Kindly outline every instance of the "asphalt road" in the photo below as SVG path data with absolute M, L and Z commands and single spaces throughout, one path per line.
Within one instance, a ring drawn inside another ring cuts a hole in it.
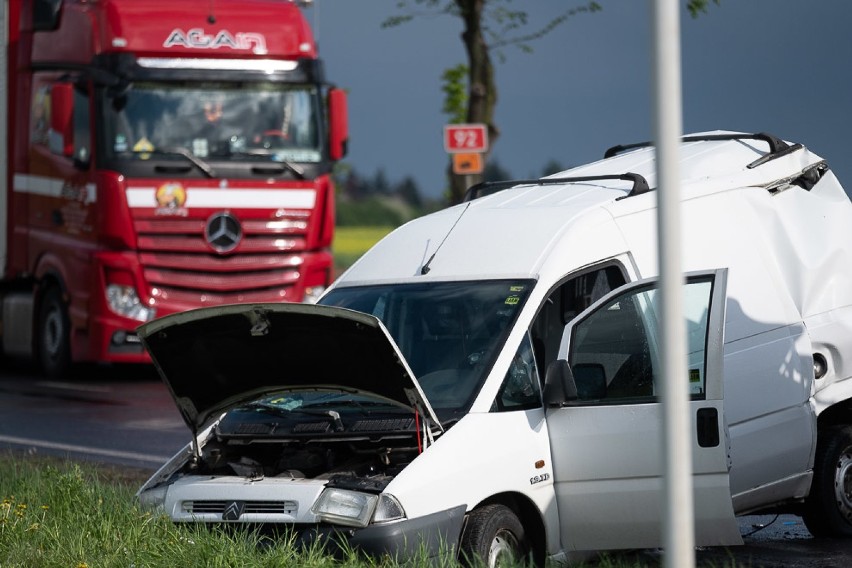
M 190 434 L 165 387 L 151 367 L 80 367 L 71 379 L 62 381 L 47 381 L 16 361 L 0 361 L 0 449 L 8 449 L 145 469 L 152 472 L 188 442 Z M 711 548 L 697 550 L 698 566 L 766 568 L 852 568 L 852 542 L 814 539 L 797 516 L 785 515 L 777 518 L 773 516 L 748 516 L 740 518 L 740 528 L 746 545 L 729 549 Z M 647 565 L 661 564 L 662 551 L 647 550 L 625 554 Z

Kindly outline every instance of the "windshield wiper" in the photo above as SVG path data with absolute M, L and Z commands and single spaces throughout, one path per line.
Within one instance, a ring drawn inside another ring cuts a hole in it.
M 212 167 L 201 159 L 191 153 L 188 149 L 181 147 L 175 147 L 171 148 L 156 149 L 139 153 L 148 153 L 183 157 L 200 170 L 209 178 L 215 178 L 216 174 Z
M 285 170 L 289 171 L 294 174 L 297 178 L 301 180 L 305 179 L 305 174 L 302 168 L 292 163 L 285 160 L 278 159 L 262 167 L 252 167 L 252 170 L 262 174 L 275 173 L 280 173 Z M 246 150 L 232 151 L 230 155 L 242 156 L 267 157 L 276 155 L 276 151 L 268 149 L 248 149 Z

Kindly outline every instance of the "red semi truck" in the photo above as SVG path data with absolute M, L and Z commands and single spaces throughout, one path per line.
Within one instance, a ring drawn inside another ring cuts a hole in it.
M 286 0 L 5 0 L 0 25 L 5 40 L 0 61 L 0 104 L 5 111 L 0 130 L 4 156 L 0 161 L 0 316 L 4 354 L 37 358 L 46 375 L 62 375 L 72 362 L 142 362 L 149 361 L 134 331 L 139 324 L 158 316 L 212 304 L 270 301 L 312 302 L 332 280 L 331 244 L 334 227 L 334 197 L 330 174 L 333 163 L 345 155 L 348 134 L 345 92 L 326 83 L 312 33 L 299 4 Z

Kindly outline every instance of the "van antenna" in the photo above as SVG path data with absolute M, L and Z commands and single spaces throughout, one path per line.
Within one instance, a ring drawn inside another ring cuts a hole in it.
M 214 8 L 214 0 L 209 0 L 209 13 L 207 18 L 208 24 L 212 24 L 216 23 L 216 18 Z
M 429 266 L 435 257 L 437 253 L 443 245 L 471 204 L 471 202 L 468 202 L 458 217 L 441 242 L 427 261 L 422 267 L 420 271 L 420 275 L 426 275 L 430 270 Z

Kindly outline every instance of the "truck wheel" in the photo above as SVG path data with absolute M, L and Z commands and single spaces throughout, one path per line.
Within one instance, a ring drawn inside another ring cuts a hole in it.
M 65 374 L 70 365 L 70 324 L 66 308 L 62 300 L 59 288 L 51 286 L 44 295 L 40 305 L 38 323 L 37 348 L 38 360 L 42 371 L 47 377 L 58 378 Z
M 485 566 L 489 568 L 504 566 L 514 566 L 529 554 L 529 548 L 523 527 L 514 512 L 504 505 L 492 504 L 475 509 L 469 514 L 460 545 L 460 560 L 467 566 Z
M 847 425 L 826 429 L 819 432 L 814 467 L 814 474 L 810 494 L 805 503 L 803 514 L 803 521 L 810 532 L 817 537 L 852 537 L 852 426 Z

